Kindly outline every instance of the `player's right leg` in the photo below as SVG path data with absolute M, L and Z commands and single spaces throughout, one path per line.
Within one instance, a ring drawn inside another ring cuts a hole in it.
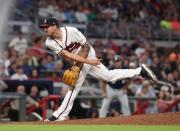
M 107 82 L 112 82 L 118 80 L 126 79 L 127 78 L 131 78 L 135 76 L 142 75 L 142 76 L 150 79 L 154 81 L 157 81 L 157 78 L 153 72 L 144 64 L 142 64 L 142 66 L 135 69 L 118 69 L 110 70 L 106 68 L 103 64 L 101 64 L 97 66 L 92 66 L 90 71 L 89 74 L 99 79 L 103 80 Z
M 134 69 L 116 69 L 110 70 L 106 68 L 103 64 L 101 64 L 97 66 L 92 66 L 90 72 L 89 70 L 89 74 L 93 76 L 98 79 L 103 80 L 107 82 L 112 82 L 118 80 L 123 80 L 121 79 L 129 78 L 139 75 L 141 71 L 141 67 Z
M 140 73 L 141 75 L 142 76 L 152 80 L 155 82 L 157 81 L 157 77 L 156 76 L 148 66 L 144 64 L 142 64 L 141 67 L 142 69 Z

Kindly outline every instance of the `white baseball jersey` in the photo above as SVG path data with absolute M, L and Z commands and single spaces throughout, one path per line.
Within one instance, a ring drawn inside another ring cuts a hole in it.
M 87 41 L 84 35 L 78 30 L 76 29 L 78 28 L 70 27 L 62 27 L 60 28 L 62 32 L 62 41 L 49 37 L 47 39 L 45 43 L 46 46 L 54 52 L 54 53 L 59 54 L 64 50 L 66 50 L 72 53 L 76 53 L 75 54 L 80 50 L 81 46 L 84 46 L 87 42 Z
M 73 106 L 74 100 L 78 94 L 86 77 L 87 74 L 89 74 L 99 79 L 109 82 L 115 81 L 119 79 L 129 78 L 135 76 L 139 74 L 141 70 L 141 68 L 133 69 L 127 70 L 129 69 L 120 69 L 108 70 L 103 64 L 97 65 L 99 66 L 94 66 L 87 64 L 83 64 L 80 71 L 78 79 L 74 88 L 69 88 L 67 93 L 61 105 L 53 114 L 57 119 L 59 121 L 67 119 L 68 115 L 71 110 Z M 81 46 L 85 45 L 87 42 L 87 41 L 84 35 L 74 27 L 63 27 L 59 28 L 62 30 L 62 41 L 57 40 L 50 37 L 48 37 L 45 43 L 46 46 L 51 49 L 54 53 L 59 54 L 64 50 L 66 50 L 72 53 L 76 53 L 80 50 Z M 92 46 L 89 52 L 87 58 L 96 58 L 96 54 Z

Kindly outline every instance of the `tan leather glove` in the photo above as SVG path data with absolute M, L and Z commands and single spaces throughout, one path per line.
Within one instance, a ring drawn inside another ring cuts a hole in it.
M 73 67 L 69 69 L 64 72 L 63 79 L 64 83 L 72 87 L 75 87 L 75 85 L 77 81 L 79 74 L 80 68 L 77 66 L 73 66 Z

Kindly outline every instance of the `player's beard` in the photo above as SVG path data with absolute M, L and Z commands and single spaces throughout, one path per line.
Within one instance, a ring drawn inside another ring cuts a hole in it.
M 50 33 L 47 33 L 47 36 L 50 37 L 54 37 L 54 31 Z
M 55 35 L 55 30 L 53 33 L 52 31 L 51 37 L 53 37 L 54 39 Z
M 54 38 L 59 38 L 59 36 L 57 32 L 59 30 L 54 29 L 56 30 L 53 30 L 52 34 L 51 32 L 51 37 Z

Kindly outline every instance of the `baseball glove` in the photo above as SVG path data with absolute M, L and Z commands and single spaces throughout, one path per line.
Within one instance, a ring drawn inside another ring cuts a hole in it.
M 72 87 L 75 87 L 76 82 L 78 78 L 80 69 L 78 68 L 80 67 L 74 66 L 73 67 L 69 69 L 64 72 L 63 79 L 64 83 Z

